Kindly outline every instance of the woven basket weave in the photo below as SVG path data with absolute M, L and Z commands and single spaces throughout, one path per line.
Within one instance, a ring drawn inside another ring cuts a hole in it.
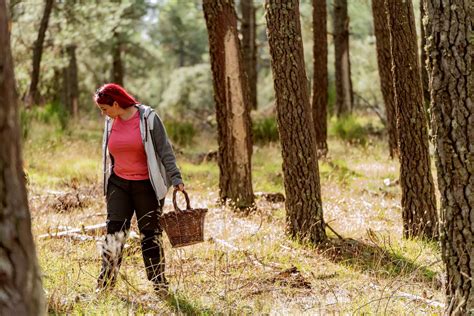
M 182 191 L 186 200 L 186 210 L 182 210 L 177 206 L 176 197 L 177 190 L 175 189 L 173 193 L 173 205 L 175 210 L 162 215 L 160 218 L 160 224 L 167 234 L 173 248 L 181 247 L 198 243 L 204 241 L 203 231 L 204 229 L 204 221 L 207 210 L 203 208 L 193 209 L 191 208 L 188 194 L 184 191 Z

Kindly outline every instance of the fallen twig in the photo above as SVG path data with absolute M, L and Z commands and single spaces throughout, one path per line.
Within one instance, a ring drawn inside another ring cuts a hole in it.
M 343 240 L 345 239 L 339 234 L 327 223 L 325 225 L 339 238 Z
M 276 263 L 265 263 L 258 259 L 256 255 L 251 253 L 247 250 L 242 249 L 235 246 L 224 240 L 219 239 L 212 236 L 209 240 L 214 242 L 219 245 L 231 251 L 235 251 L 243 253 L 252 264 L 265 268 L 272 269 L 280 269 L 280 265 Z
M 420 301 L 430 306 L 442 308 L 446 307 L 444 303 L 433 300 L 409 293 L 408 293 L 401 291 L 396 291 L 393 296 L 396 297 L 401 297 L 409 299 L 413 301 Z M 381 289 L 381 287 L 371 283 L 371 287 L 375 288 L 379 290 Z
M 55 233 L 49 233 L 38 236 L 39 239 L 45 238 L 64 237 L 72 236 L 77 235 L 82 233 L 83 234 L 95 232 L 99 230 L 104 230 L 102 229 L 106 228 L 106 223 L 102 223 L 88 226 L 84 226 L 80 228 L 70 229 L 68 230 Z

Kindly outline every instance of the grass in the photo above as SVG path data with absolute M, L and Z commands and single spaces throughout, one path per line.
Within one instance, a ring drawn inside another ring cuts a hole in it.
M 29 178 L 29 197 L 38 254 L 50 314 L 71 314 L 78 315 L 101 314 L 126 315 L 169 314 L 188 315 L 257 314 L 396 314 L 438 314 L 442 311 L 419 300 L 408 299 L 399 293 L 407 293 L 443 302 L 443 291 L 440 284 L 443 271 L 438 245 L 420 240 L 405 240 L 401 238 L 400 190 L 397 186 L 387 187 L 382 180 L 398 178 L 398 162 L 389 160 L 387 146 L 382 139 L 369 139 L 364 146 L 347 144 L 333 137 L 329 138 L 329 156 L 320 162 L 321 184 L 325 221 L 345 239 L 339 239 L 328 229 L 330 238 L 325 245 L 314 246 L 290 240 L 285 234 L 285 216 L 284 203 L 271 203 L 258 198 L 256 211 L 245 217 L 217 203 L 219 170 L 215 161 L 196 163 L 196 154 L 216 149 L 215 141 L 207 137 L 196 141 L 200 146 L 184 147 L 178 159 L 194 207 L 208 207 L 204 243 L 180 249 L 172 249 L 165 236 L 166 269 L 173 295 L 165 302 L 153 295 L 151 286 L 146 279 L 138 240 L 129 238 L 117 287 L 110 293 L 95 295 L 94 289 L 100 263 L 97 240 L 79 241 L 68 239 L 39 239 L 39 235 L 62 226 L 80 227 L 105 221 L 105 203 L 101 192 L 100 171 L 101 122 L 95 121 L 82 123 L 51 138 L 36 132 L 38 125 L 25 143 L 25 165 Z M 273 144 L 254 148 L 253 173 L 254 191 L 284 192 L 279 145 Z M 58 196 L 70 191 L 81 200 L 77 207 L 73 204 L 69 208 L 62 204 L 58 207 Z M 172 206 L 168 199 L 165 208 L 169 211 Z

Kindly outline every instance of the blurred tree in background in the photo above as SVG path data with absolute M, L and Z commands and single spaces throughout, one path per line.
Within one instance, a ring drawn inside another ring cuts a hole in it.
M 172 0 L 170 1 L 160 1 L 157 7 L 157 17 L 155 22 L 150 28 L 149 34 L 153 42 L 160 45 L 164 57 L 169 65 L 174 68 L 178 67 L 191 66 L 203 62 L 204 56 L 208 54 L 207 35 L 206 28 L 204 23 L 201 2 L 199 1 L 184 1 Z
M 213 120 L 214 112 L 214 105 L 211 73 L 209 64 L 196 64 L 196 65 L 174 69 L 171 73 L 169 83 L 163 93 L 159 108 L 166 116 L 170 116 L 174 118 L 192 122 L 198 125 L 207 125 Z

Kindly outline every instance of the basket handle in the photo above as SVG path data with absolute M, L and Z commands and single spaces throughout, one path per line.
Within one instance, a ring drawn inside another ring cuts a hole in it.
M 177 204 L 176 197 L 177 192 L 181 190 L 175 189 L 174 188 L 173 195 L 173 201 L 174 209 L 177 211 L 182 211 L 178 206 Z M 184 194 L 186 202 L 186 210 L 190 210 L 191 209 L 189 196 L 188 196 L 187 192 L 183 190 L 184 191 L 180 191 Z

